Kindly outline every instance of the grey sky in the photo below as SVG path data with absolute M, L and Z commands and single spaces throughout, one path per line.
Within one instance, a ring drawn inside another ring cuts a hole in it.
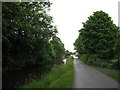
M 113 22 L 117 25 L 118 25 L 118 1 L 120 0 L 49 0 L 54 4 L 51 7 L 51 11 L 50 13 L 53 17 L 54 24 L 57 25 L 57 26 L 59 33 L 58 35 L 64 44 L 66 49 L 70 51 L 74 51 L 74 47 L 73 44 L 78 36 L 78 30 L 82 28 L 82 22 L 85 22 L 89 16 L 93 14 L 93 12 L 97 11 L 102 10 L 107 13 L 112 17 Z

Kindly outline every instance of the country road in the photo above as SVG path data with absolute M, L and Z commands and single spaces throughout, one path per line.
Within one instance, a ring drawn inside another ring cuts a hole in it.
M 118 82 L 102 73 L 99 71 L 93 68 L 92 68 L 89 66 L 83 63 L 79 59 L 75 58 L 74 61 L 74 79 L 73 88 L 118 88 Z

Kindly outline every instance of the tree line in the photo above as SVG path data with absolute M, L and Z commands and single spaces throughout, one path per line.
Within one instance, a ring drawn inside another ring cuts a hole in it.
M 57 27 L 52 24 L 53 23 L 52 16 L 51 17 L 48 13 L 50 10 L 51 3 L 48 1 L 44 1 L 40 2 L 8 2 L 10 3 L 4 2 L 2 4 L 2 56 L 3 64 L 2 62 L 3 70 L 7 71 L 10 70 L 12 70 L 21 69 L 25 67 L 34 66 L 43 66 L 57 64 L 61 64 L 62 62 L 63 57 L 65 57 L 65 50 L 64 45 L 61 41 L 59 37 L 57 35 L 58 32 Z
M 82 23 L 84 27 L 79 30 L 79 35 L 74 44 L 76 50 L 80 59 L 89 64 L 92 64 L 104 67 L 114 67 L 118 68 L 118 63 L 120 59 L 120 31 L 119 27 L 114 24 L 110 16 L 106 13 L 102 11 L 97 11 L 92 14 L 94 15 L 89 16 L 87 21 Z

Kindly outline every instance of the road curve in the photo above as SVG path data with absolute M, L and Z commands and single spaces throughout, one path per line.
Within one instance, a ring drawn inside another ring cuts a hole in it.
M 102 73 L 99 71 L 93 68 L 92 68 L 89 66 L 83 63 L 79 59 L 75 58 L 74 61 L 74 77 L 73 88 L 118 88 L 118 82 Z

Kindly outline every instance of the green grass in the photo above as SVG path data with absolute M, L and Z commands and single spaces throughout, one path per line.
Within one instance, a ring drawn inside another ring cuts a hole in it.
M 67 60 L 66 64 L 59 65 L 55 65 L 52 70 L 53 71 L 48 74 L 49 75 L 43 76 L 44 77 L 40 80 L 37 80 L 30 83 L 22 86 L 21 88 L 72 88 L 73 77 L 74 73 L 73 60 L 72 56 L 71 58 L 70 56 Z
M 112 73 L 110 74 L 106 74 L 110 77 L 111 77 L 116 80 L 120 82 L 120 73 Z

